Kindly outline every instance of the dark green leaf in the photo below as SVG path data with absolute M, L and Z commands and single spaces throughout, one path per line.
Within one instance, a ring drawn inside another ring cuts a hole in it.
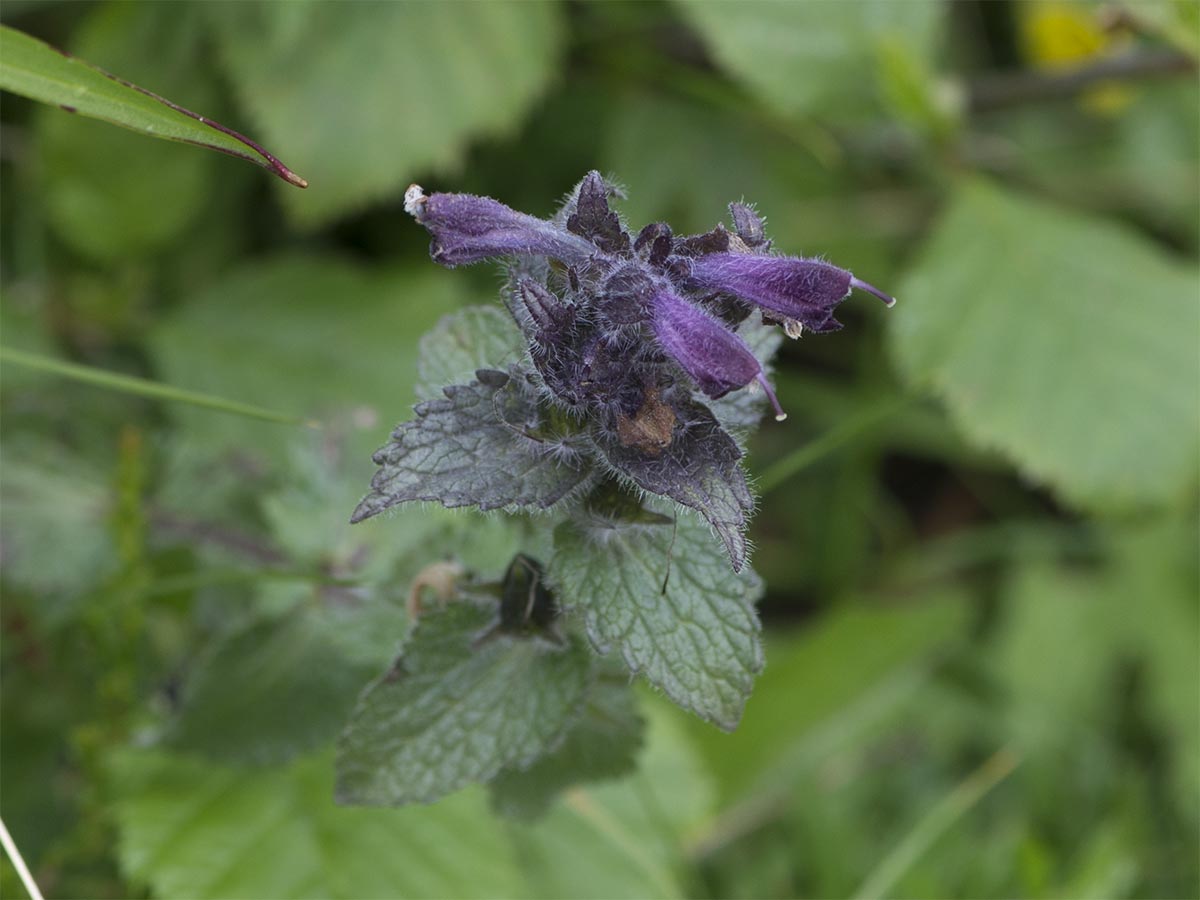
M 6 26 L 0 26 L 0 88 L 82 115 L 101 119 L 151 136 L 200 145 L 255 162 L 293 184 L 305 186 L 304 181 L 251 141 L 147 91 L 127 83 L 79 59 L 73 58 L 29 36 Z
M 636 699 L 626 677 L 615 674 L 597 680 L 588 693 L 587 700 L 579 719 L 570 729 L 557 749 L 542 757 L 525 770 L 511 769 L 502 771 L 490 783 L 493 808 L 506 817 L 531 820 L 541 817 L 565 789 L 577 783 L 611 779 L 633 771 L 642 742 L 643 721 L 638 713 Z
M 1200 437 L 1200 383 L 1196 376 L 1196 335 L 1200 330 L 1200 281 L 1196 269 L 1167 258 L 1141 238 L 1120 227 L 976 182 L 963 184 L 904 285 L 892 320 L 894 353 L 908 376 L 943 396 L 958 426 L 976 443 L 1001 450 L 1024 470 L 1076 503 L 1097 506 L 1127 506 L 1176 501 L 1196 479 L 1195 460 Z
M 429 332 L 421 338 L 416 391 L 419 399 L 441 398 L 444 386 L 465 384 L 473 379 L 475 372 L 480 369 L 506 369 L 523 358 L 525 351 L 524 341 L 511 316 L 498 306 L 472 306 L 445 317 Z
M 186 750 L 194 750 L 221 762 L 277 763 L 333 740 L 346 722 L 358 694 L 377 671 L 373 661 L 349 658 L 331 630 L 339 624 L 306 609 L 297 609 L 280 620 L 261 621 L 219 638 L 199 661 L 186 683 L 181 716 L 171 731 L 171 742 Z M 391 643 L 395 646 L 401 641 L 406 626 L 403 611 L 393 607 Z M 385 622 L 373 619 L 374 626 L 386 632 Z
M 415 407 L 416 418 L 398 427 L 387 444 L 373 456 L 380 469 L 372 479 L 371 490 L 355 511 L 351 521 L 358 522 L 399 503 L 416 500 L 437 501 L 448 507 L 478 506 L 481 510 L 528 507 L 545 510 L 585 482 L 589 472 L 577 449 L 564 458 L 554 448 L 570 448 L 573 437 L 569 430 L 560 430 L 549 412 L 539 406 L 536 389 L 521 370 L 514 368 L 509 375 L 495 370 L 478 370 L 479 381 L 444 388 L 445 398 L 426 401 Z
M 587 649 L 568 637 L 560 644 L 543 637 L 516 637 L 498 630 L 495 604 L 461 597 L 423 614 L 405 649 L 389 671 L 363 694 L 339 745 L 337 796 L 341 802 L 366 805 L 398 805 L 432 801 L 475 781 L 486 781 L 505 768 L 527 766 L 554 746 L 577 713 L 590 680 L 591 660 Z
M 764 659 L 758 637 L 760 625 L 753 606 L 761 585 L 752 571 L 736 575 L 715 548 L 707 526 L 689 514 L 680 513 L 676 527 L 607 522 L 600 520 L 564 522 L 555 532 L 555 553 L 548 572 L 561 604 L 583 614 L 591 640 L 600 650 L 616 649 L 632 672 L 642 675 L 675 702 L 727 731 L 735 728 Z

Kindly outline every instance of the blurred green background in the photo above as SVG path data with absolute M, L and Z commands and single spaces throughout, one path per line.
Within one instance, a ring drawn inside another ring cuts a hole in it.
M 48 897 L 878 897 L 1196 897 L 1200 891 L 1200 675 L 1198 671 L 1197 462 L 1200 373 L 1198 5 L 1190 0 L 1118 4 L 919 0 L 609 3 L 78 3 L 5 1 L 2 20 L 254 137 L 312 183 L 300 192 L 241 162 L 3 96 L 0 206 L 3 346 L 317 419 L 317 430 L 104 390 L 6 361 L 2 384 L 3 725 L 0 812 Z M 769 659 L 738 732 L 726 736 L 644 693 L 649 732 L 637 776 L 574 789 L 538 824 L 497 817 L 478 788 L 425 808 L 360 810 L 334 806 L 330 747 L 360 687 L 382 669 L 407 628 L 402 604 L 414 573 L 447 555 L 497 575 L 517 548 L 536 553 L 546 536 L 500 518 L 422 508 L 351 528 L 345 523 L 373 470 L 369 456 L 413 403 L 417 339 L 448 310 L 494 301 L 501 279 L 488 265 L 448 273 L 427 259 L 428 236 L 400 210 L 405 185 L 482 193 L 541 216 L 591 167 L 623 183 L 629 222 L 669 221 L 677 232 L 710 229 L 733 199 L 757 203 L 778 251 L 823 256 L 900 297 L 893 311 L 858 296 L 841 308 L 846 330 L 787 344 L 776 381 L 789 421 L 765 424 L 750 446 L 761 503 L 753 525 Z M 0 893 L 24 895 L 6 859 Z

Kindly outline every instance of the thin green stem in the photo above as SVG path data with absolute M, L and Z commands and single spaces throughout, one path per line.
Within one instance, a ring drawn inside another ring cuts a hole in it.
M 801 446 L 769 466 L 758 479 L 758 488 L 761 494 L 765 494 L 777 487 L 789 478 L 893 415 L 911 402 L 909 397 L 887 400 L 870 407 L 810 442 Z
M 149 380 L 64 361 L 7 347 L 0 347 L 0 361 L 38 371 L 59 376 L 106 389 L 147 397 L 182 403 L 276 423 L 320 427 L 317 422 L 252 405 L 206 394 L 182 389 Z
M 910 867 L 959 819 L 970 810 L 989 792 L 1012 773 L 1021 761 L 1019 755 L 1009 747 L 1002 747 L 940 801 L 871 872 L 854 896 L 858 900 L 872 900 L 886 896 Z

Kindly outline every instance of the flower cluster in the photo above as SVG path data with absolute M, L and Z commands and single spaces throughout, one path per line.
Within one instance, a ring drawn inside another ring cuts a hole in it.
M 594 468 L 699 511 L 725 543 L 736 570 L 745 561 L 744 521 L 753 504 L 740 465 L 742 452 L 711 402 L 754 384 L 762 389 L 780 419 L 785 417 L 760 361 L 738 331 L 757 306 L 765 322 L 780 325 L 789 336 L 838 330 L 834 309 L 855 287 L 874 294 L 891 306 L 893 299 L 828 262 L 773 254 L 760 218 L 748 204 L 731 203 L 732 231 L 721 225 L 702 235 L 676 236 L 665 223 L 652 223 L 633 236 L 608 204 L 618 191 L 594 171 L 581 181 L 552 220 L 522 214 L 495 200 L 467 194 L 426 193 L 414 184 L 405 194 L 405 209 L 432 234 L 431 258 L 448 268 L 500 257 L 508 260 L 507 306 L 525 337 L 532 370 L 507 373 L 536 386 L 538 405 L 566 416 L 596 458 Z M 393 437 L 403 445 L 403 431 Z

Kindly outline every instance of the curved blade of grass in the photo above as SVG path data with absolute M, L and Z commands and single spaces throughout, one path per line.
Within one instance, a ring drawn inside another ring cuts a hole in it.
M 278 423 L 319 427 L 319 423 L 252 405 L 197 392 L 182 389 L 145 379 L 63 361 L 6 347 L 0 347 L 0 361 L 59 376 L 95 386 L 146 397 L 188 404 L 257 419 Z
M 1006 746 L 998 750 L 930 810 L 905 837 L 872 871 L 855 894 L 855 900 L 877 900 L 888 895 L 908 869 L 960 818 L 970 810 L 989 792 L 1012 773 L 1022 760 L 1015 750 Z
M 78 114 L 103 120 L 153 137 L 193 144 L 254 162 L 291 184 L 301 188 L 307 187 L 307 182 L 253 140 L 99 68 L 7 26 L 0 26 L 0 88 Z

